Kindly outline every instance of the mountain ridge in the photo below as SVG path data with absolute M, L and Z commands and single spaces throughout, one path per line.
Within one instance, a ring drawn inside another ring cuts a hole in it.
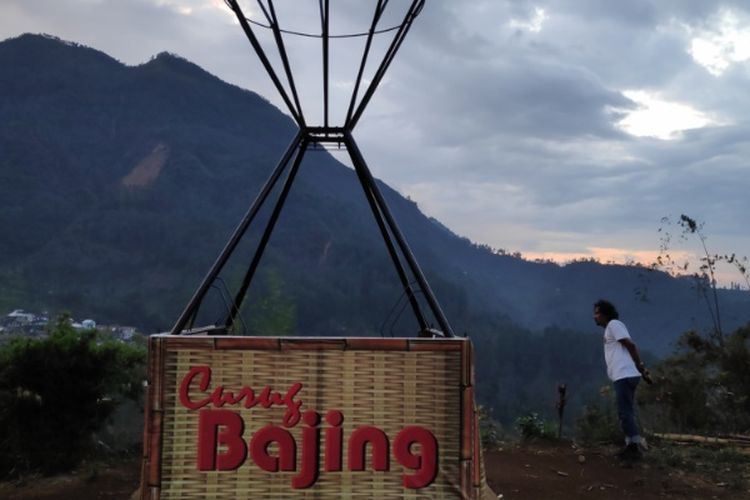
M 23 35 L 0 43 L 0 65 L 14 69 L 0 77 L 0 190 L 5 208 L 0 216 L 0 231 L 15 236 L 0 244 L 0 310 L 19 307 L 70 308 L 106 321 L 137 324 L 149 332 L 169 328 L 296 131 L 293 121 L 257 94 L 225 82 L 182 57 L 163 52 L 140 65 L 128 66 L 95 49 L 39 35 Z M 563 265 L 527 261 L 511 255 L 500 255 L 459 235 L 420 212 L 417 204 L 377 181 L 456 331 L 472 333 L 489 317 L 539 331 L 552 327 L 596 333 L 591 316 L 592 301 L 605 296 L 616 302 L 639 343 L 662 355 L 682 331 L 710 324 L 700 299 L 691 291 L 689 282 L 637 267 L 580 262 Z M 382 334 L 384 318 L 403 294 L 355 175 L 327 153 L 309 153 L 273 237 L 247 307 L 259 309 L 263 294 L 281 290 L 277 311 L 294 311 L 291 334 Z M 729 328 L 747 321 L 750 302 L 747 293 L 721 291 Z M 394 330 L 417 331 L 406 311 Z M 237 280 L 243 264 L 233 263 L 225 280 L 230 285 Z

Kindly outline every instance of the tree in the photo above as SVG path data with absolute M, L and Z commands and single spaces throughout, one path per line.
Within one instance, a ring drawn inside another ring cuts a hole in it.
M 669 253 L 672 245 L 673 234 L 670 228 L 675 225 L 680 228 L 679 239 L 684 242 L 691 236 L 697 237 L 701 246 L 702 254 L 699 258 L 699 268 L 690 275 L 695 279 L 696 288 L 704 299 L 713 324 L 713 333 L 722 348 L 724 344 L 724 333 L 721 320 L 721 309 L 718 296 L 717 265 L 724 263 L 732 265 L 738 270 L 750 290 L 750 274 L 747 267 L 748 257 L 739 257 L 734 253 L 730 254 L 713 254 L 709 252 L 707 244 L 707 237 L 703 231 L 704 223 L 699 223 L 688 215 L 682 214 L 678 220 L 674 222 L 668 217 L 663 217 L 661 226 L 658 231 L 662 234 L 661 238 L 659 255 L 651 267 L 665 271 L 674 276 L 687 274 L 690 265 L 688 261 L 678 263 Z
M 263 276 L 263 294 L 249 305 L 249 331 L 255 335 L 264 335 L 279 336 L 288 335 L 293 332 L 296 325 L 296 307 L 292 298 L 286 294 L 283 280 L 279 272 L 271 268 Z
M 665 216 L 658 232 L 662 233 L 659 256 L 651 268 L 665 271 L 674 276 L 689 274 L 694 278 L 696 287 L 704 300 L 712 321 L 712 330 L 706 334 L 695 331 L 686 332 L 680 337 L 675 352 L 655 366 L 653 372 L 658 383 L 641 391 L 643 401 L 656 425 L 668 430 L 708 432 L 746 432 L 750 427 L 750 350 L 747 343 L 750 338 L 750 324 L 727 335 L 723 329 L 717 279 L 717 265 L 734 266 L 750 290 L 750 278 L 747 267 L 747 257 L 739 257 L 735 254 L 712 254 L 709 250 L 703 224 L 683 213 L 676 222 Z M 671 227 L 679 227 L 678 241 L 697 238 L 702 252 L 697 270 L 689 272 L 690 265 L 687 261 L 679 262 L 670 254 L 674 237 Z
M 92 449 L 92 436 L 109 418 L 119 402 L 126 398 L 137 399 L 142 391 L 142 382 L 145 377 L 145 348 L 128 345 L 114 340 L 102 340 L 95 330 L 78 331 L 73 328 L 69 316 L 60 316 L 45 339 L 17 338 L 0 351 L 0 472 L 5 473 L 39 470 L 48 473 L 72 468 Z

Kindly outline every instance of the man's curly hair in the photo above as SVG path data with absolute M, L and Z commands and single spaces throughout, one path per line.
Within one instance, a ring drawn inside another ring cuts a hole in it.
M 601 313 L 610 320 L 619 319 L 619 314 L 617 310 L 614 305 L 610 302 L 603 299 L 599 299 L 594 305 L 594 309 L 598 308 Z

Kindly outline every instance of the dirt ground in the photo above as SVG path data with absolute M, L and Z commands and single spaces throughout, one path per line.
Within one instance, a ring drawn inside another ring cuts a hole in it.
M 750 499 L 750 491 L 734 488 L 712 478 L 713 474 L 682 468 L 678 466 L 667 466 L 646 455 L 643 461 L 630 466 L 621 464 L 614 458 L 615 448 L 600 447 L 587 449 L 578 447 L 569 443 L 526 445 L 512 444 L 494 451 L 485 451 L 485 460 L 488 482 L 495 493 L 504 500 L 531 499 L 637 499 L 641 500 L 670 499 Z M 750 470 L 745 466 L 744 477 L 750 481 Z
M 488 483 L 502 500 L 530 499 L 534 500 L 561 499 L 635 499 L 644 500 L 667 499 L 750 499 L 750 472 L 746 463 L 740 471 L 731 471 L 745 476 L 744 490 L 717 480 L 714 474 L 695 470 L 695 464 L 689 468 L 667 465 L 648 456 L 642 462 L 630 467 L 624 467 L 613 458 L 614 448 L 580 448 L 570 442 L 550 444 L 526 444 L 508 443 L 498 449 L 484 452 Z M 72 474 L 53 477 L 27 477 L 23 481 L 0 483 L 0 498 L 9 500 L 22 499 L 48 500 L 129 499 L 138 487 L 139 464 L 136 458 L 111 465 L 89 465 Z
M 117 500 L 128 500 L 134 492 L 138 490 L 140 479 L 140 463 L 137 457 L 112 464 L 85 465 L 73 473 L 49 477 L 26 477 L 19 481 L 0 483 L 0 498 L 7 500 L 27 499 L 34 500 L 98 500 L 102 499 Z

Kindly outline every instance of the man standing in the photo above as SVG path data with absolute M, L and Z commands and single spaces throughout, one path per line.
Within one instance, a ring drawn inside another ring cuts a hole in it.
M 636 421 L 635 408 L 635 392 L 642 376 L 650 384 L 650 379 L 644 364 L 641 360 L 636 345 L 632 340 L 624 323 L 618 320 L 619 315 L 614 305 L 605 300 L 599 300 L 594 305 L 594 319 L 597 325 L 604 328 L 604 352 L 608 376 L 613 382 L 616 398 L 619 419 L 626 438 L 626 447 L 618 454 L 618 458 L 625 460 L 637 460 L 641 458 L 640 437 Z

